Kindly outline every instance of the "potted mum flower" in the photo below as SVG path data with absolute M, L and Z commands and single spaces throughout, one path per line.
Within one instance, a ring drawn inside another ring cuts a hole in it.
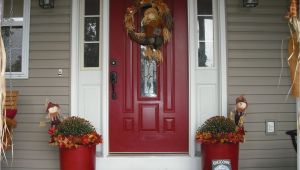
M 73 116 L 65 119 L 54 126 L 51 126 L 48 132 L 51 136 L 50 139 L 50 143 L 58 146 L 60 151 L 60 169 L 63 170 L 95 170 L 95 161 L 96 145 L 102 143 L 101 135 L 98 134 L 95 129 L 90 122 L 82 118 Z
M 232 170 L 237 170 L 238 168 L 239 142 L 244 142 L 244 136 L 245 134 L 243 126 L 239 126 L 235 124 L 235 123 L 232 119 L 221 116 L 216 116 L 209 119 L 197 130 L 196 135 L 196 141 L 201 143 L 202 158 L 202 162 L 203 170 L 212 170 L 212 160 L 230 160 L 232 168 Z

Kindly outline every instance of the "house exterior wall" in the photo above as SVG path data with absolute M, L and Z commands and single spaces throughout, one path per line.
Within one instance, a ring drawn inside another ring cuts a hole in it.
M 292 96 L 286 99 L 290 85 L 289 72 L 286 61 L 287 53 L 287 40 L 289 33 L 287 22 L 284 17 L 289 1 L 283 0 L 261 0 L 256 8 L 250 9 L 240 7 L 242 0 L 231 0 L 227 2 L 227 24 L 228 68 L 228 94 L 229 110 L 234 109 L 235 98 L 241 94 L 244 94 L 248 101 L 249 105 L 247 112 L 245 127 L 248 132 L 246 134 L 246 142 L 240 145 L 240 161 L 239 165 L 241 170 L 283 170 L 281 169 L 289 170 L 296 169 L 296 154 L 293 148 L 290 138 L 284 133 L 288 130 L 296 129 L 296 113 L 295 100 Z M 277 121 L 276 131 L 276 135 L 265 135 L 265 120 L 273 120 Z M 281 61 L 281 52 L 283 52 L 283 64 L 282 75 L 280 85 L 279 82 L 282 62 Z M 283 39 L 283 51 L 280 50 Z
M 247 170 L 292 170 L 296 169 L 296 154 L 292 147 L 291 141 L 284 131 L 296 128 L 295 101 L 290 97 L 285 100 L 290 84 L 288 71 L 286 62 L 284 62 L 283 72 L 280 85 L 278 86 L 279 77 L 281 69 L 281 40 L 288 37 L 287 23 L 284 19 L 285 12 L 288 2 L 284 0 L 261 0 L 259 6 L 253 9 L 241 8 L 240 0 L 227 0 L 228 72 L 228 110 L 233 110 L 235 98 L 244 93 L 249 103 L 248 114 L 246 118 L 247 141 L 240 146 L 240 170 Z M 20 94 L 17 119 L 18 125 L 14 132 L 14 160 L 12 166 L 2 163 L 2 169 L 7 170 L 11 169 L 18 170 L 52 170 L 59 169 L 58 155 L 57 148 L 48 145 L 47 127 L 39 127 L 39 122 L 45 120 L 45 106 L 46 98 L 61 105 L 63 114 L 69 113 L 70 105 L 70 39 L 70 32 L 71 0 L 56 0 L 54 9 L 46 10 L 39 8 L 37 0 L 32 0 L 30 34 L 30 50 L 29 79 L 13 81 L 13 89 L 19 90 Z M 278 127 L 276 135 L 265 135 L 265 120 L 278 120 Z M 57 73 L 58 69 L 63 69 L 63 77 L 58 77 Z M 284 56 L 286 56 L 286 41 L 284 41 Z M 11 153 L 6 154 L 11 159 Z
M 17 127 L 14 131 L 14 145 L 13 162 L 11 166 L 11 153 L 6 153 L 9 161 L 8 166 L 3 160 L 2 165 L 3 170 L 9 169 L 18 170 L 50 170 L 59 169 L 58 155 L 57 148 L 48 144 L 49 136 L 47 133 L 47 127 L 39 127 L 39 121 L 45 121 L 46 116 L 45 109 L 46 98 L 61 105 L 62 113 L 69 113 L 70 76 L 69 72 L 70 68 L 70 24 L 71 0 L 59 0 L 55 1 L 55 9 L 43 9 L 38 6 L 38 0 L 31 0 L 30 46 L 29 59 L 29 79 L 19 80 L 12 81 L 13 89 L 18 90 L 20 95 L 18 102 Z M 57 73 L 59 68 L 63 70 L 63 74 L 60 78 Z

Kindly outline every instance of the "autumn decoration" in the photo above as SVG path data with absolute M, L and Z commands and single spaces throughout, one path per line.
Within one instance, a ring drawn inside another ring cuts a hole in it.
M 4 151 L 13 151 L 13 129 L 16 128 L 17 123 L 15 119 L 15 117 L 17 113 L 17 105 L 18 91 L 8 90 L 6 88 L 5 78 L 6 62 L 6 53 L 2 37 L 0 34 L 0 62 L 1 66 L 0 71 L 1 69 L 0 78 L 1 83 L 0 88 L 0 102 L 1 100 L 0 109 L 1 113 L 0 114 L 0 136 L 1 142 L 0 148 L 2 155 L 1 160 L 4 156 L 5 161 L 6 159 Z
M 127 8 L 124 19 L 124 24 L 127 32 L 130 38 L 138 44 L 146 46 L 146 48 L 144 56 L 148 59 L 154 59 L 157 63 L 161 63 L 163 61 L 163 57 L 161 49 L 164 44 L 170 41 L 171 37 L 171 31 L 173 23 L 172 16 L 170 10 L 166 4 L 161 0 L 135 0 L 134 4 Z M 137 32 L 138 28 L 135 25 L 135 15 L 141 12 L 143 13 L 143 19 L 142 17 L 140 32 Z
M 236 105 L 234 111 L 230 112 L 227 117 L 221 116 L 215 116 L 205 121 L 203 125 L 199 127 L 196 133 L 196 141 L 201 144 L 202 162 L 202 170 L 212 170 L 212 160 L 229 160 L 231 163 L 231 170 L 238 170 L 239 150 L 239 143 L 243 143 L 245 140 L 244 119 L 246 114 L 246 109 L 248 105 L 246 98 L 244 96 L 240 96 L 236 98 Z
M 60 147 L 61 148 L 68 148 L 66 149 L 78 148 L 79 146 L 86 145 L 84 146 L 94 145 L 102 143 L 102 139 L 101 135 L 99 135 L 89 121 L 79 117 L 72 116 L 65 119 L 60 123 L 56 126 L 51 126 L 48 131 L 48 132 L 51 136 L 49 142 Z
M 291 86 L 290 91 L 292 95 L 296 97 L 300 97 L 300 71 L 299 67 L 300 59 L 299 49 L 300 37 L 300 26 L 298 18 L 298 0 L 291 0 L 288 13 L 286 17 L 288 18 L 288 23 L 290 31 L 290 38 L 288 44 L 288 64 L 290 69 L 291 81 Z
M 229 118 L 227 118 L 223 116 L 216 116 L 209 119 L 197 130 L 196 134 L 196 138 L 197 142 L 202 143 L 212 143 L 210 144 L 219 143 L 235 143 L 244 142 L 244 137 L 245 133 L 243 127 L 236 127 L 236 124 Z
M 239 150 L 239 143 L 244 142 L 244 138 L 245 134 L 244 128 L 236 126 L 235 122 L 229 118 L 222 116 L 216 116 L 209 119 L 197 130 L 196 135 L 196 141 L 201 144 L 202 162 L 202 170 L 211 170 L 212 166 L 211 162 L 214 160 L 230 160 L 231 164 L 231 170 L 238 170 Z
M 4 142 L 6 138 L 4 134 L 4 132 L 8 130 L 8 128 L 5 119 L 5 111 L 4 106 L 5 108 L 6 89 L 5 77 L 6 63 L 6 54 L 4 45 L 1 33 L 0 36 L 0 75 L 0 103 L 0 141 L 0 150 L 1 154 L 4 153 L 5 149 Z M 2 161 L 2 156 L 1 159 Z M 5 157 L 5 154 L 4 155 Z
M 49 143 L 59 147 L 60 167 L 61 170 L 96 170 L 96 145 L 102 143 L 102 136 L 97 133 L 93 125 L 87 120 L 76 116 L 72 116 L 64 118 L 61 114 L 61 109 L 59 105 L 51 102 L 48 102 L 46 109 L 47 115 L 47 119 L 49 120 L 50 126 L 48 130 L 50 137 Z M 41 123 L 42 126 L 45 123 Z
M 6 65 L 6 56 L 5 47 L 3 41 L 1 33 L 0 36 L 0 150 L 1 154 L 4 153 L 4 149 L 3 142 L 5 138 L 4 135 L 4 133 L 7 129 L 7 125 L 5 121 L 4 120 L 5 114 L 4 105 L 5 107 L 6 89 L 5 75 Z M 0 10 L 4 9 L 3 8 L 2 3 L 0 3 Z M 2 18 L 2 14 L 0 11 L 0 18 Z M 0 21 L 0 26 L 1 26 L 1 19 Z M 1 160 L 2 160 L 2 156 L 0 159 Z M 1 27 L 0 27 L 0 31 L 1 31 Z M 5 157 L 5 154 L 4 155 Z
M 233 111 L 229 112 L 228 116 L 231 120 L 235 122 L 236 126 L 242 128 L 244 125 L 244 121 L 246 114 L 246 110 L 248 106 L 248 103 L 246 99 L 242 94 L 241 96 L 237 97 L 235 103 L 236 103 L 235 108 Z

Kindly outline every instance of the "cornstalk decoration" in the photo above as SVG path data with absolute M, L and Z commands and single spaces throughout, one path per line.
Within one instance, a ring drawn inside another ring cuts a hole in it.
M 6 114 L 4 107 L 5 106 L 6 90 L 5 76 L 6 64 L 6 54 L 4 45 L 1 33 L 0 36 L 0 152 L 1 154 L 0 159 L 1 161 L 3 156 L 4 157 L 6 161 L 5 152 L 5 140 L 5 134 L 4 136 L 5 131 L 8 131 L 8 128 L 5 120 Z M 3 6 L 3 2 L 4 1 L 0 0 L 0 33 L 1 31 Z
M 6 141 L 5 138 L 4 134 L 8 129 L 7 124 L 6 126 L 5 115 L 6 114 L 5 112 L 4 105 L 5 107 L 6 89 L 5 77 L 6 61 L 6 54 L 2 38 L 2 35 L 0 35 L 0 74 L 0 141 L 0 152 L 4 155 L 5 155 L 4 151 L 5 147 L 4 148 L 5 144 L 4 141 Z M 0 160 L 2 158 L 1 156 Z
M 292 92 L 292 95 L 296 97 L 300 97 L 300 71 L 299 67 L 300 59 L 299 49 L 300 45 L 300 26 L 298 18 L 298 0 L 291 0 L 290 2 L 290 6 L 289 11 L 287 17 L 289 20 L 289 27 L 291 36 L 289 41 L 288 48 L 289 57 L 288 58 L 288 64 L 290 68 L 291 78 L 291 87 L 289 93 Z
M 5 108 L 4 110 L 6 94 L 6 89 L 5 84 L 6 86 L 5 79 L 5 75 L 6 59 L 6 55 L 4 46 L 2 38 L 2 35 L 0 35 L 0 64 L 1 68 L 0 73 L 0 100 L 1 104 L 0 105 L 0 152 L 5 155 L 4 152 L 4 148 L 5 142 L 4 144 L 5 139 L 4 136 L 4 132 L 8 130 L 5 119 Z M 0 160 L 2 158 L 1 156 Z

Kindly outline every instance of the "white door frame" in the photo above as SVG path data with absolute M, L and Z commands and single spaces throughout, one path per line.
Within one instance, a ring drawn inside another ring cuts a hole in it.
M 153 161 L 159 163 L 161 168 L 161 166 L 165 166 L 163 170 L 171 168 L 180 170 L 180 164 L 190 164 L 188 169 L 193 170 L 199 169 L 199 157 L 195 156 L 196 147 L 194 138 L 197 126 L 196 100 L 195 73 L 196 66 L 195 64 L 197 53 L 196 47 L 198 39 L 193 35 L 196 31 L 195 23 L 191 16 L 195 16 L 196 12 L 194 1 L 188 0 L 188 15 L 189 47 L 188 45 L 189 53 L 189 133 L 189 154 L 184 156 L 176 155 L 178 156 L 153 156 L 147 157 L 143 156 L 135 157 L 126 156 L 118 157 L 109 155 L 109 146 L 108 148 L 109 140 L 109 93 L 109 0 L 103 0 L 103 14 L 103 26 L 102 31 L 106 34 L 102 34 L 103 38 L 102 55 L 101 71 L 102 77 L 102 90 L 101 113 L 101 132 L 103 136 L 103 142 L 101 154 L 97 158 L 97 167 L 104 167 L 108 170 L 116 168 L 116 161 L 120 163 L 120 167 L 124 166 L 132 159 L 139 159 L 140 164 L 138 163 L 132 169 L 140 170 L 139 165 L 145 169 L 145 161 L 153 165 Z M 219 58 L 219 91 L 220 101 L 217 102 L 220 104 L 219 114 L 226 115 L 227 111 L 227 58 L 226 35 L 226 25 L 225 0 L 219 0 L 219 8 L 217 13 L 219 20 L 219 29 L 217 33 L 219 38 L 218 44 L 219 52 L 218 56 Z M 80 68 L 79 63 L 79 19 L 79 0 L 72 0 L 72 11 L 71 52 L 71 94 L 70 98 L 71 102 L 71 115 L 80 115 L 78 107 L 79 104 L 78 99 L 79 96 L 78 91 L 78 73 Z M 169 160 L 174 163 L 168 164 L 166 160 Z M 132 166 L 129 162 L 129 167 Z M 186 168 L 181 169 L 186 170 Z

